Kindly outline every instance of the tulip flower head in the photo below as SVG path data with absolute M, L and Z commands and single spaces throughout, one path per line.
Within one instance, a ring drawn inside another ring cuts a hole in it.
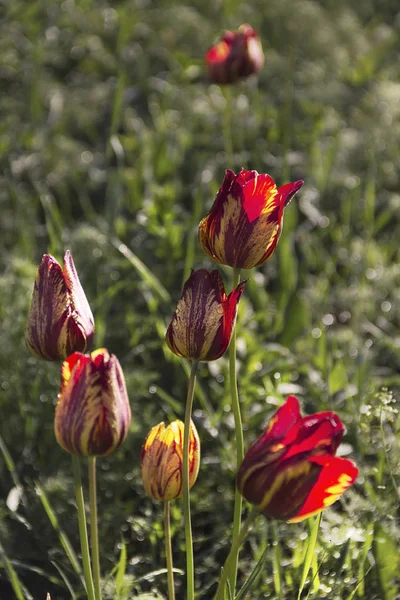
M 183 490 L 182 483 L 183 479 L 182 475 L 183 453 L 184 425 L 181 421 L 177 420 L 166 427 L 163 422 L 151 429 L 143 445 L 140 462 L 141 474 L 146 493 L 157 501 L 169 501 L 181 497 Z M 189 445 L 189 488 L 193 486 L 197 478 L 200 462 L 200 442 L 198 434 L 193 422 L 191 421 Z
M 219 84 L 230 84 L 234 83 L 240 79 L 245 78 L 257 73 L 262 69 L 264 62 L 264 56 L 260 39 L 255 31 L 248 24 L 244 24 L 239 27 L 237 32 L 226 31 L 223 35 L 221 40 L 209 49 L 206 55 L 205 59 L 208 69 L 208 77 L 210 81 Z
M 65 255 L 63 269 L 52 255 L 45 254 L 37 271 L 25 336 L 27 347 L 36 357 L 48 360 L 62 360 L 75 351 L 85 352 L 91 345 L 94 333 L 94 318 L 77 274 L 71 254 L 68 250 Z
M 237 485 L 240 492 L 245 498 L 268 517 L 293 522 L 301 521 L 331 505 L 353 484 L 358 474 L 358 470 L 353 461 L 334 456 L 344 434 L 344 427 L 337 415 L 332 412 L 323 412 L 304 417 L 300 413 L 299 403 L 296 397 L 290 395 L 285 404 L 275 413 L 261 437 L 255 441 L 246 454 L 237 474 Z
M 204 252 L 218 263 L 241 269 L 249 269 L 262 264 L 271 257 L 278 242 L 282 227 L 284 209 L 303 184 L 302 180 L 287 184 L 278 189 L 272 178 L 268 175 L 242 169 L 237 176 L 231 169 L 226 171 L 225 178 L 208 215 L 199 224 L 199 241 Z
M 203 268 L 192 272 L 184 286 L 182 295 L 167 331 L 166 336 L 167 346 L 178 356 L 194 360 L 208 361 L 215 360 L 222 356 L 228 347 L 236 320 L 238 304 L 246 282 L 241 282 L 227 297 L 221 276 L 217 270 L 209 272 Z
M 114 355 L 110 355 L 106 349 L 99 349 L 88 355 L 77 352 L 71 355 L 63 364 L 61 370 L 61 387 L 55 414 L 55 435 L 58 443 L 69 453 L 82 456 L 96 456 L 107 455 L 120 446 L 126 437 L 131 419 L 131 412 L 123 372 L 118 360 Z

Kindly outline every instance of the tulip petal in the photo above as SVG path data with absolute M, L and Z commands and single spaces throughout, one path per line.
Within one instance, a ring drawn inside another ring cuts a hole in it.
M 85 294 L 77 274 L 76 269 L 70 251 L 67 250 L 64 257 L 64 267 L 63 272 L 67 288 L 70 294 L 70 304 L 71 316 L 80 330 L 85 341 L 85 345 L 82 351 L 84 352 L 91 347 L 94 331 L 94 318 Z
M 344 431 L 344 427 L 338 416 L 332 412 L 322 412 L 302 418 L 296 437 L 295 442 L 285 455 L 285 459 L 289 458 L 294 455 L 298 455 L 302 453 L 312 454 L 327 453 L 334 455 L 341 441 Z
M 353 484 L 358 474 L 358 470 L 354 463 L 350 460 L 338 457 L 330 456 L 314 456 L 309 459 L 310 463 L 322 466 L 317 480 L 300 510 L 294 517 L 290 519 L 290 522 L 298 522 L 307 518 L 317 513 L 326 508 L 338 500 L 343 493 Z
M 246 213 L 250 223 L 262 215 L 271 213 L 276 204 L 276 197 L 278 193 L 275 183 L 269 175 L 265 174 L 261 174 L 252 180 L 246 183 L 243 187 L 243 208 Z
M 278 189 L 279 202 L 282 206 L 286 207 L 297 192 L 301 188 L 304 183 L 304 180 L 299 180 L 293 183 L 289 183 L 282 186 Z

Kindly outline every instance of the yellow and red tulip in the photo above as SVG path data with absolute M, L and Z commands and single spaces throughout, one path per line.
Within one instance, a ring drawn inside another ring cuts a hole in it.
M 169 501 L 180 497 L 183 491 L 182 480 L 184 425 L 181 421 L 177 420 L 166 427 L 163 422 L 151 429 L 146 439 L 142 449 L 140 465 L 142 480 L 146 493 L 156 500 L 163 501 Z M 191 421 L 189 447 L 189 488 L 193 486 L 197 478 L 200 462 L 200 442 L 198 434 L 193 422 Z
M 344 434 L 344 427 L 338 416 L 333 412 L 323 412 L 301 417 L 299 403 L 296 397 L 290 395 L 286 402 L 272 417 L 265 431 L 259 439 L 255 441 L 246 454 L 237 474 L 237 485 L 240 492 L 245 498 L 268 517 L 293 522 L 300 521 L 323 510 L 337 500 L 354 482 L 358 474 L 358 469 L 351 460 L 334 456 Z
M 272 178 L 268 175 L 242 169 L 237 176 L 231 169 L 226 171 L 225 178 L 208 215 L 199 224 L 199 241 L 204 252 L 218 263 L 241 269 L 248 269 L 262 264 L 270 258 L 278 242 L 282 227 L 284 209 L 303 184 L 302 180 L 287 184 L 278 189 Z
M 203 268 L 192 272 L 184 286 L 182 294 L 166 334 L 166 341 L 172 352 L 179 356 L 194 360 L 208 361 L 215 360 L 222 356 L 228 347 L 236 320 L 238 304 L 246 282 L 241 282 L 227 297 L 221 276 L 217 270 L 209 272 Z
M 90 348 L 94 333 L 94 322 L 92 313 L 77 274 L 71 254 L 68 250 L 65 255 L 63 269 L 52 255 L 45 254 L 37 271 L 25 336 L 27 347 L 36 357 L 48 360 L 63 360 L 73 352 L 78 351 L 84 352 Z
M 114 355 L 110 355 L 106 349 L 99 349 L 88 355 L 77 352 L 68 357 L 64 362 L 61 369 L 61 387 L 55 414 L 55 435 L 59 444 L 69 453 L 82 456 L 96 456 L 107 455 L 120 446 L 127 435 L 131 417 L 130 407 L 123 372 L 118 360 Z
M 240 79 L 245 78 L 257 73 L 262 69 L 264 62 L 264 56 L 260 39 L 255 31 L 248 24 L 244 24 L 239 27 L 237 32 L 226 31 L 223 35 L 221 40 L 210 48 L 207 53 L 205 59 L 208 69 L 208 77 L 210 81 L 220 84 L 231 84 Z

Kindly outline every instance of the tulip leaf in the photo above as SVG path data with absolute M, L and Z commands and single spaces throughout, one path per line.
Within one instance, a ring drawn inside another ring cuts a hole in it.
M 235 600 L 245 600 L 248 596 L 249 593 L 257 581 L 265 566 L 269 553 L 269 546 L 267 546 L 263 552 L 255 567 L 236 596 L 235 595 Z
M 382 593 L 382 600 L 395 600 L 399 596 L 397 594 L 398 590 L 395 581 L 400 565 L 398 550 L 395 542 L 379 524 L 375 528 L 375 532 L 373 544 L 373 551 L 376 562 L 376 567 Z

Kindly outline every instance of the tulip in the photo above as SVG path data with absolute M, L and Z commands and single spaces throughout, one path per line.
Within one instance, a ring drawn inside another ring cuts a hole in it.
M 303 184 L 302 180 L 287 184 L 278 189 L 272 178 L 268 175 L 242 169 L 237 176 L 231 169 L 226 171 L 225 178 L 208 215 L 199 224 L 199 241 L 204 252 L 218 263 L 241 269 L 249 269 L 262 264 L 270 258 L 277 244 L 281 232 L 284 209 Z
M 151 429 L 143 445 L 140 463 L 141 475 L 146 493 L 156 500 L 169 501 L 181 497 L 183 489 L 182 475 L 184 424 L 177 419 L 166 428 L 163 422 Z M 200 462 L 200 442 L 198 434 L 193 422 L 191 420 L 190 429 L 189 452 L 189 488 L 193 486 L 197 478 Z
M 262 69 L 264 62 L 264 57 L 261 42 L 255 31 L 248 24 L 244 24 L 239 27 L 237 32 L 226 31 L 223 35 L 221 40 L 209 49 L 205 58 L 208 68 L 208 77 L 210 81 L 219 84 L 231 84 L 240 79 L 245 78 L 257 73 Z
M 221 276 L 217 270 L 209 272 L 203 268 L 192 272 L 189 278 L 185 283 L 182 295 L 166 334 L 166 340 L 170 349 L 178 356 L 194 360 L 208 361 L 215 360 L 222 356 L 229 345 L 236 319 L 238 304 L 246 282 L 241 282 L 227 297 Z
M 107 455 L 120 446 L 126 437 L 131 419 L 131 412 L 123 372 L 118 360 L 114 355 L 110 355 L 106 349 L 99 349 L 88 355 L 77 352 L 68 357 L 61 367 L 61 387 L 55 414 L 55 433 L 58 443 L 69 453 L 82 456 L 96 456 Z
M 77 274 L 71 254 L 67 251 L 64 258 L 64 268 L 49 254 L 44 255 L 37 272 L 28 319 L 25 336 L 27 347 L 36 357 L 48 360 L 62 360 L 75 351 L 80 351 L 84 352 L 90 348 L 94 332 L 94 322 L 92 313 Z
M 245 498 L 268 517 L 293 522 L 301 521 L 331 505 L 353 484 L 358 474 L 358 470 L 353 461 L 334 456 L 344 434 L 344 427 L 338 416 L 333 412 L 323 412 L 304 417 L 300 413 L 299 403 L 296 397 L 290 395 L 286 402 L 273 416 L 261 437 L 255 441 L 246 454 L 237 474 L 237 485 L 240 492 Z

